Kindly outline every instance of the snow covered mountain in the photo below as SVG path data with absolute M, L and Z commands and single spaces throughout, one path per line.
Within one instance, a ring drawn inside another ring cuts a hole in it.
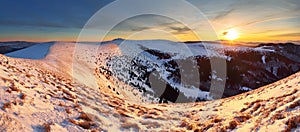
M 239 62 L 251 67 L 260 64 L 263 72 L 261 78 L 265 74 L 275 74 L 273 69 L 268 70 L 268 67 L 274 67 L 273 62 L 283 62 L 279 66 L 286 65 L 292 73 L 293 67 L 299 64 L 297 45 L 263 45 L 255 48 L 212 45 L 207 45 L 204 51 L 200 44 L 189 44 L 193 54 L 187 54 L 178 49 L 170 47 L 175 42 L 165 41 L 129 41 L 124 44 L 132 45 L 129 49 L 137 48 L 141 49 L 138 55 L 131 56 L 122 43 L 118 40 L 101 45 L 90 44 L 58 43 L 50 47 L 49 54 L 43 59 L 35 60 L 10 58 L 0 54 L 0 131 L 144 131 L 148 130 L 159 131 L 166 131 L 170 130 L 179 131 L 296 131 L 300 129 L 300 73 L 298 72 L 288 77 L 271 84 L 231 97 L 203 102 L 177 103 L 151 103 L 163 99 L 154 95 L 159 89 L 152 88 L 147 82 L 147 72 L 151 72 L 149 76 L 157 82 L 164 81 L 165 84 L 170 83 L 169 90 L 177 89 L 182 94 L 170 96 L 169 102 L 173 98 L 182 95 L 194 94 L 188 91 L 194 87 L 180 87 L 176 81 L 179 75 L 173 73 L 180 68 L 176 63 L 178 58 L 188 60 L 192 57 L 196 58 L 196 64 L 203 68 L 201 64 L 206 65 L 202 60 L 198 60 L 200 56 L 209 56 L 221 58 L 229 62 Z M 207 91 L 198 88 L 197 95 L 210 95 Z M 252 58 L 238 59 L 236 58 L 247 54 L 256 55 Z M 170 45 L 163 45 L 168 49 L 161 53 L 161 47 L 157 47 L 162 43 Z M 210 74 L 210 78 L 218 80 L 218 76 Z M 94 75 L 95 80 L 87 78 Z M 242 74 L 245 69 L 238 69 Z M 96 81 L 97 85 L 93 85 L 93 81 Z M 274 58 L 278 55 L 278 61 Z M 143 92 L 143 88 L 149 92 Z M 254 65 L 249 65 L 251 61 Z M 214 73 L 212 70 L 207 72 Z M 244 75 L 253 75 L 249 73 Z M 147 62 L 152 59 L 151 63 Z M 138 48 L 135 44 L 139 44 Z
M 175 102 L 179 96 L 186 98 L 182 102 L 190 102 L 208 100 L 212 99 L 209 93 L 212 84 L 212 80 L 222 81 L 226 80 L 225 88 L 222 97 L 228 97 L 252 90 L 279 80 L 300 71 L 300 46 L 291 43 L 281 44 L 264 44 L 254 47 L 247 47 L 205 43 L 196 43 L 186 44 L 160 40 L 142 41 L 137 41 L 117 39 L 113 41 L 104 43 L 109 43 L 121 45 L 120 51 L 125 55 L 109 57 L 105 66 L 99 64 L 99 73 L 111 73 L 107 76 L 115 76 L 120 80 L 142 91 L 145 96 L 154 96 L 153 102 L 158 98 L 159 102 Z M 226 78 L 218 77 L 217 72 L 212 67 L 211 61 L 214 59 L 226 68 Z M 183 86 L 182 81 L 183 77 L 196 82 L 193 86 Z M 189 65 L 186 69 L 182 70 L 183 66 L 178 63 Z M 216 87 L 223 87 L 221 85 Z M 160 85 L 157 83 L 163 83 Z M 164 89 L 160 87 L 165 87 Z

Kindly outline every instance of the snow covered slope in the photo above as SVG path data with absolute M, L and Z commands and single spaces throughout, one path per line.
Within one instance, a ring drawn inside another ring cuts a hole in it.
M 43 43 L 34 45 L 24 49 L 19 50 L 5 54 L 7 56 L 17 58 L 35 59 L 42 59 L 48 54 L 49 48 L 55 43 L 53 42 L 49 42 L 47 43 Z
M 177 98 L 181 98 L 183 102 L 190 102 L 207 100 L 211 100 L 212 96 L 210 92 L 212 84 L 220 83 L 220 85 L 212 86 L 220 89 L 224 86 L 223 97 L 228 97 L 252 90 L 271 83 L 300 71 L 300 46 L 292 44 L 276 44 L 260 45 L 256 47 L 247 47 L 228 45 L 205 43 L 197 43 L 187 44 L 161 40 L 145 40 L 141 41 L 135 40 L 126 40 L 119 39 L 104 43 L 106 44 L 118 44 L 121 54 L 115 55 L 97 54 L 98 59 L 106 62 L 105 64 L 101 62 L 97 62 L 96 66 L 99 73 L 109 73 L 109 76 L 115 76 L 118 80 L 138 89 L 146 96 L 148 96 L 155 102 L 178 102 Z M 218 73 L 214 67 L 222 67 L 225 73 Z M 184 80 L 191 83 L 185 83 Z
M 44 60 L 28 60 L 9 58 L 0 54 L 0 131 L 86 131 L 90 130 L 103 131 L 124 131 L 129 130 L 134 131 L 151 130 L 155 131 L 166 130 L 188 131 L 186 130 L 196 131 L 291 131 L 300 129 L 300 74 L 299 72 L 274 83 L 251 91 L 227 98 L 203 102 L 164 104 L 149 103 L 140 93 L 136 88 L 128 85 L 114 76 L 110 76 L 108 71 L 102 70 L 95 66 L 105 65 L 108 63 L 107 58 L 122 55 L 118 46 L 113 44 L 109 44 L 98 47 L 95 45 L 89 45 L 88 51 L 76 52 L 71 52 L 75 50 L 81 50 L 74 44 L 70 43 L 68 44 L 57 44 L 52 46 L 49 54 Z M 97 87 L 94 86 L 77 76 L 73 77 L 74 69 L 78 75 L 88 76 L 87 71 L 80 69 L 84 66 L 93 71 L 96 76 Z M 86 54 L 81 55 L 76 53 L 88 53 L 96 50 L 101 54 L 88 62 L 80 61 L 80 57 L 86 57 Z M 97 65 L 90 65 L 95 61 Z M 70 61 L 74 59 L 77 61 Z

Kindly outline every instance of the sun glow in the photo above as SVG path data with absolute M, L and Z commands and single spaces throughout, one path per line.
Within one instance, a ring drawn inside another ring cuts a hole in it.
M 238 32 L 234 29 L 231 29 L 223 33 L 225 39 L 230 40 L 234 40 L 238 38 L 239 36 Z

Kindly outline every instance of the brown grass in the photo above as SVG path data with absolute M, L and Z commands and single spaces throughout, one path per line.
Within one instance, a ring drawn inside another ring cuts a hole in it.
M 296 115 L 298 116 L 295 116 L 289 119 L 286 123 L 287 127 L 285 131 L 286 132 L 288 132 L 292 130 L 293 129 L 298 128 L 296 127 L 300 125 L 300 115 Z
M 11 102 L 8 102 L 4 103 L 4 104 L 2 108 L 4 110 L 8 109 L 12 107 L 12 103 Z
M 44 128 L 45 132 L 51 132 L 51 128 L 49 123 L 45 123 L 42 125 Z

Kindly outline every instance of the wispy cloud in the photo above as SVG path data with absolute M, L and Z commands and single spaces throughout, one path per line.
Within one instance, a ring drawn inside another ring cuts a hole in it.
M 299 18 L 300 16 L 286 16 L 284 17 L 279 17 L 269 18 L 258 20 L 254 20 L 246 23 L 242 23 L 237 25 L 235 25 L 231 27 L 228 28 L 236 28 L 240 27 L 249 26 L 261 23 L 273 21 L 285 20 L 293 18 Z M 271 14 L 270 16 L 272 16 Z
M 212 23 L 212 25 L 216 30 L 216 32 L 223 33 L 225 29 L 234 28 L 241 29 L 243 34 L 255 36 L 257 34 L 275 36 L 299 36 L 298 29 L 299 31 L 300 15 L 300 0 L 274 0 L 270 1 L 262 0 L 224 0 L 220 1 L 216 0 L 187 0 L 200 9 L 204 15 L 206 15 Z M 66 0 L 62 1 L 58 0 L 47 1 L 29 0 L 24 1 L 2 1 L 0 7 L 0 33 L 10 34 L 13 36 L 22 36 L 22 32 L 18 32 L 18 29 L 25 29 L 27 34 L 33 33 L 30 36 L 40 36 L 36 31 L 42 29 L 46 32 L 55 35 L 59 32 L 62 33 L 77 34 L 88 19 L 97 11 L 102 7 L 113 1 L 114 0 Z M 129 34 L 146 30 L 162 30 L 177 35 L 187 36 L 191 31 L 196 29 L 204 34 L 208 34 L 206 20 L 196 20 L 190 18 L 198 18 L 193 14 L 185 14 L 184 9 L 182 14 L 175 13 L 171 11 L 167 12 L 173 15 L 179 15 L 185 20 L 191 20 L 191 22 L 185 25 L 166 17 L 151 15 L 143 15 L 127 19 L 116 26 L 112 37 L 119 37 L 125 34 Z M 119 9 L 113 9 L 113 12 L 107 14 L 107 18 L 101 18 L 102 20 L 111 19 L 118 17 Z M 153 10 L 165 9 L 163 4 L 153 8 Z M 9 30 L 9 27 L 13 28 L 15 30 Z M 91 27 L 92 30 L 97 28 Z M 74 31 L 74 33 L 69 32 Z
M 113 30 L 116 31 L 135 32 L 137 32 L 147 30 L 163 30 L 170 33 L 175 34 L 184 34 L 190 31 L 191 31 L 191 29 L 184 25 L 172 19 L 161 16 L 153 15 L 145 15 L 141 16 L 138 16 L 124 21 L 117 25 Z
M 185 34 L 191 31 L 191 29 L 185 26 L 180 26 L 182 27 L 176 26 L 169 26 L 168 28 L 170 29 L 173 34 Z
M 24 27 L 38 27 L 36 28 L 40 27 L 55 28 L 81 28 L 83 24 L 79 24 L 75 23 L 66 24 L 58 22 L 48 21 L 46 22 L 42 20 L 40 21 L 31 22 L 29 21 L 22 21 L 6 20 L 0 20 L 0 25 L 5 26 L 3 25 L 7 26 Z
M 215 17 L 210 20 L 212 21 L 217 21 L 223 18 L 224 18 L 235 10 L 236 9 L 231 9 L 224 11 L 218 13 L 218 15 L 217 13 Z
M 274 35 L 270 35 L 270 37 L 299 37 L 300 40 L 300 32 L 296 32 L 298 33 L 287 33 Z

